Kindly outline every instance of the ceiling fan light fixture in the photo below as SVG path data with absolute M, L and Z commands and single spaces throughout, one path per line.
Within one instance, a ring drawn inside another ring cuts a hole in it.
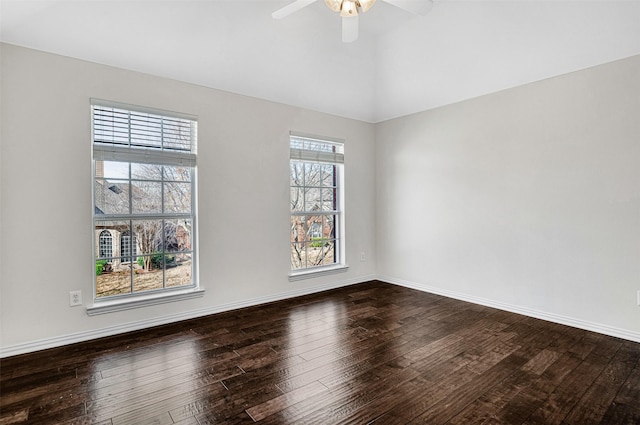
M 343 0 L 342 2 L 340 16 L 345 17 L 357 16 L 358 14 L 358 4 L 356 0 Z
M 362 11 L 363 12 L 367 12 L 374 4 L 376 0 L 358 0 L 359 5 L 360 4 Z
M 339 13 L 342 18 L 342 38 L 343 42 L 352 42 L 358 39 L 359 12 L 366 12 L 375 4 L 376 0 L 324 0 L 327 7 L 334 12 Z M 433 6 L 433 0 L 381 0 L 413 14 L 424 15 L 430 11 Z M 281 19 L 314 3 L 319 0 L 293 0 L 291 3 L 273 12 L 271 16 L 275 19 Z
M 341 12 L 342 0 L 325 0 L 325 3 L 329 9 L 330 9 L 334 12 Z

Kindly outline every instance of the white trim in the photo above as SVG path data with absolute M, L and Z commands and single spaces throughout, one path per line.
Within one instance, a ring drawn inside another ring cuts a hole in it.
M 357 278 L 331 282 L 308 288 L 300 288 L 276 294 L 210 307 L 174 314 L 98 329 L 85 331 L 8 346 L 0 348 L 0 358 L 22 354 L 66 345 L 143 329 L 200 317 L 251 306 L 292 298 L 365 282 L 377 279 L 374 274 Z
M 297 272 L 293 272 L 289 274 L 289 280 L 290 282 L 313 278 L 323 276 L 344 272 L 348 271 L 349 266 L 345 265 L 334 266 L 317 268 L 302 269 L 302 271 Z
M 434 287 L 427 285 L 386 276 L 378 276 L 378 280 L 389 283 L 417 290 L 486 306 L 560 324 L 636 342 L 640 342 L 640 333 L 593 322 L 583 320 L 515 305 L 473 296 L 457 292 Z
M 23 343 L 0 348 L 0 358 L 12 356 L 61 346 L 148 328 L 209 315 L 227 311 L 315 293 L 360 283 L 376 280 L 405 287 L 491 307 L 544 320 L 624 339 L 640 343 L 640 333 L 568 317 L 471 296 L 426 285 L 385 276 L 368 275 L 357 278 L 327 283 L 310 288 L 301 288 L 277 294 L 180 313 L 93 330 L 86 331 Z
M 203 297 L 205 289 L 192 289 L 172 292 L 164 291 L 153 294 L 136 297 L 134 296 L 129 296 L 113 300 L 98 301 L 86 308 L 87 314 L 91 316 L 121 311 L 165 303 L 185 300 Z

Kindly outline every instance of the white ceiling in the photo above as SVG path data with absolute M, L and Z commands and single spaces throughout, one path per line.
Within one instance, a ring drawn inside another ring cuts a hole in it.
M 293 0 L 0 0 L 0 40 L 9 43 L 197 84 L 360 120 L 375 122 L 432 108 L 630 56 L 640 54 L 640 0 L 502 0 L 436 0 L 434 9 L 427 16 L 416 16 L 380 1 L 360 19 L 360 39 L 352 44 L 341 43 L 341 20 L 325 6 L 322 0 L 282 20 L 273 20 L 270 13 Z

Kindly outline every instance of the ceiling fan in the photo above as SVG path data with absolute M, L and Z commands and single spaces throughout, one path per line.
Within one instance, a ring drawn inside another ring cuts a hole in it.
M 359 12 L 363 13 L 367 11 L 372 7 L 376 0 L 324 0 L 327 6 L 334 12 L 339 13 L 342 18 L 342 42 L 352 42 L 357 40 L 359 31 Z M 414 14 L 425 15 L 430 11 L 433 6 L 433 0 L 380 0 Z M 272 13 L 273 19 L 281 19 L 286 17 L 313 3 L 318 0 L 296 0 L 286 6 Z

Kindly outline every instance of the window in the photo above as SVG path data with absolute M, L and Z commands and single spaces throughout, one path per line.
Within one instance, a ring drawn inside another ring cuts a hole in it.
M 107 258 L 112 256 L 112 238 L 111 234 L 108 230 L 104 230 L 100 233 L 99 240 L 99 258 Z
M 290 137 L 290 229 L 291 269 L 294 273 L 344 264 L 343 251 L 343 239 L 344 223 L 341 204 L 342 194 L 342 171 L 344 159 L 343 142 L 293 134 Z
M 95 100 L 92 105 L 92 122 L 94 214 L 93 218 L 94 234 L 97 238 L 96 253 L 95 299 L 100 300 L 196 287 L 195 272 L 195 187 L 197 122 L 193 117 Z
M 131 232 L 128 230 L 121 235 L 121 254 L 123 262 L 128 262 L 137 261 L 136 252 L 135 237 L 132 243 Z

